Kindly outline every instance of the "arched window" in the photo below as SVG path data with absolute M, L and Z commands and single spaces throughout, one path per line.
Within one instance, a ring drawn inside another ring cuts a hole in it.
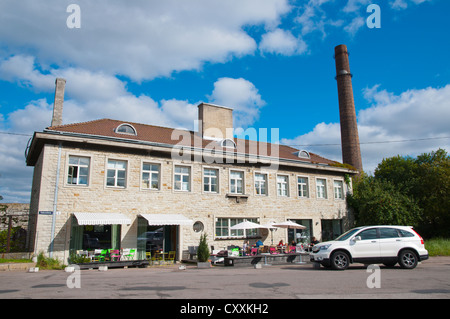
M 231 148 L 235 149 L 236 147 L 236 145 L 234 141 L 230 139 L 225 139 L 221 141 L 220 146 L 226 148 Z
M 137 132 L 135 128 L 130 124 L 125 123 L 120 125 L 115 129 L 116 134 L 117 133 L 122 134 L 134 135 L 137 135 Z
M 300 158 L 310 159 L 310 155 L 309 152 L 308 152 L 304 150 L 300 150 L 302 151 L 295 152 L 294 155 L 298 156 Z

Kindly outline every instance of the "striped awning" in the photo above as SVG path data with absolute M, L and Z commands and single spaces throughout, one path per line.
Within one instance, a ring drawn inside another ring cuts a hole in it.
M 119 213 L 85 213 L 79 212 L 74 214 L 79 225 L 105 225 L 126 224 L 131 224 L 131 219 L 124 215 Z
M 139 215 L 147 220 L 149 225 L 159 226 L 170 225 L 192 225 L 193 221 L 180 214 L 141 214 L 142 215 Z

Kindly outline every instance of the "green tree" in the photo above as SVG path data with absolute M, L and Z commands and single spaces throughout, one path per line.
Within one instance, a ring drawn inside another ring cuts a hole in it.
M 353 193 L 347 197 L 348 204 L 354 209 L 356 226 L 369 225 L 410 225 L 415 226 L 419 223 L 421 216 L 421 210 L 414 199 L 397 190 L 395 186 L 388 181 L 378 180 L 372 176 L 363 175 L 356 180 L 353 189 Z
M 385 159 L 380 163 L 375 171 L 375 179 L 390 182 L 400 191 L 406 195 L 415 199 L 422 210 L 422 222 L 418 227 L 424 237 L 450 237 L 450 157 L 445 150 L 439 149 L 430 153 L 424 153 L 415 158 L 399 156 Z

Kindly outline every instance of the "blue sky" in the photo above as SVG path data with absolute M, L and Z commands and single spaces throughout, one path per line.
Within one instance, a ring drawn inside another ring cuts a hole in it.
M 61 1 L 3 0 L 0 6 L 0 193 L 6 202 L 27 202 L 30 196 L 32 169 L 25 166 L 23 153 L 29 137 L 9 134 L 31 134 L 50 125 L 53 100 L 55 76 L 67 79 L 63 118 L 64 124 L 105 118 L 192 129 L 197 116 L 196 105 L 201 102 L 210 102 L 234 108 L 235 127 L 279 128 L 280 143 L 294 145 L 341 162 L 338 103 L 333 54 L 335 45 L 346 44 L 349 50 L 364 169 L 370 173 L 383 158 L 396 155 L 411 156 L 441 148 L 449 150 L 450 88 L 450 21 L 448 17 L 450 2 L 443 0 L 244 0 L 128 1 Z M 380 6 L 381 28 L 369 29 L 365 21 L 370 15 L 366 9 L 372 3 Z M 80 28 L 68 28 L 67 19 L 73 12 L 65 11 L 70 4 L 79 4 L 81 23 Z

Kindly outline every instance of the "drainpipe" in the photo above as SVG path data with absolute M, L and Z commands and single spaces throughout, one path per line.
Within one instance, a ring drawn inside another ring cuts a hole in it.
M 49 253 L 49 257 L 51 258 L 53 257 L 54 245 L 55 229 L 56 219 L 57 207 L 57 203 L 59 184 L 60 169 L 61 161 L 61 156 L 62 142 L 59 142 L 58 149 L 58 160 L 57 165 L 56 178 L 54 196 L 54 200 L 52 218 L 51 239 Z

